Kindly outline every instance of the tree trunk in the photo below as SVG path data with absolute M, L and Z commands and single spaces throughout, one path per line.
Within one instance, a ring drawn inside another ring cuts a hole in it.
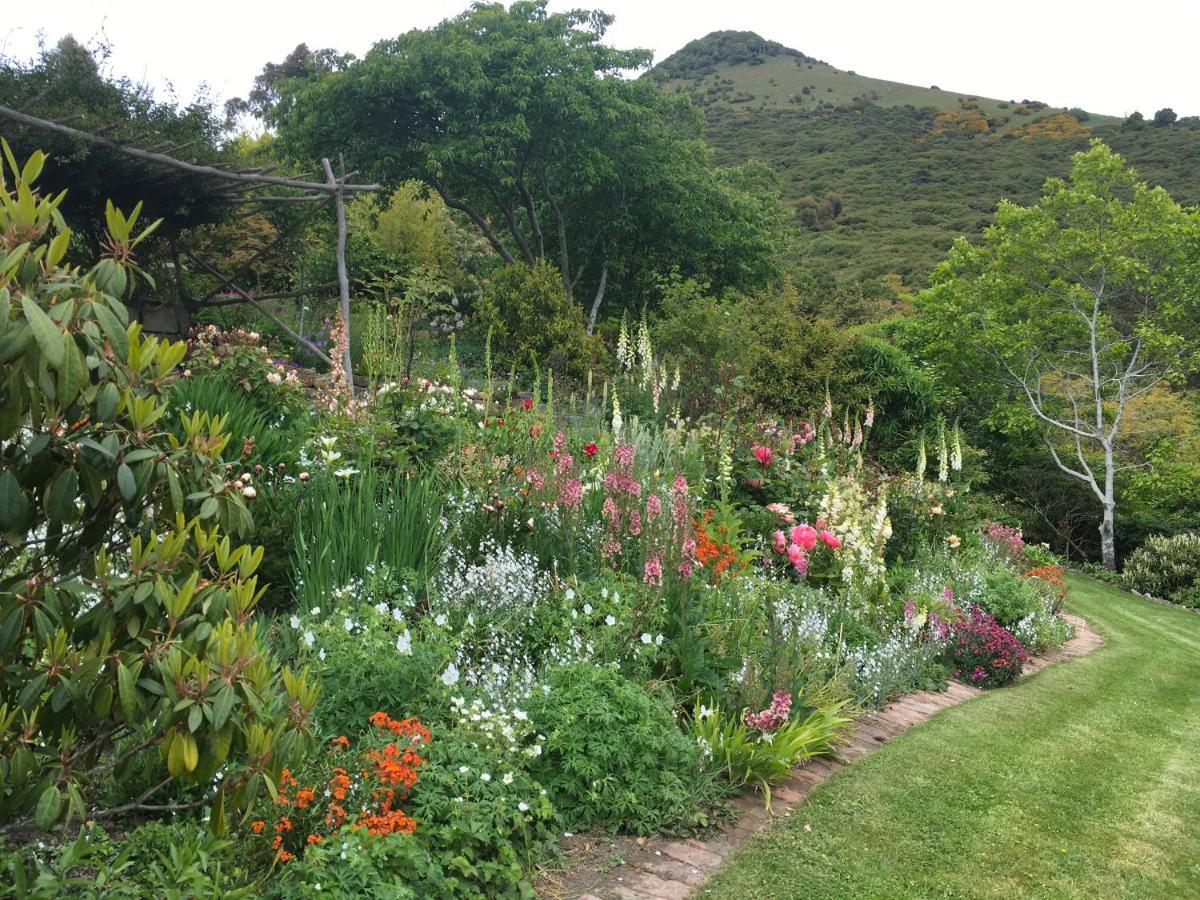
M 350 294 L 346 255 L 347 228 L 344 197 L 345 172 L 344 163 L 340 164 L 341 180 L 335 180 L 331 165 L 328 159 L 321 159 L 328 185 L 336 187 L 335 207 L 337 231 L 336 256 L 340 309 L 347 338 L 347 345 L 344 350 L 342 363 L 349 393 L 354 396 L 354 385 L 352 364 L 349 344 L 350 322 Z
M 605 260 L 602 267 L 600 281 L 590 312 L 587 324 L 586 332 L 589 337 L 593 334 L 599 311 L 603 301 L 606 285 L 608 267 L 607 260 Z
M 1114 524 L 1114 505 L 1105 504 L 1102 522 L 1100 528 L 1101 538 L 1102 560 L 1104 568 L 1110 571 L 1116 571 Z
M 1102 561 L 1104 568 L 1110 571 L 1116 571 L 1114 515 L 1115 511 L 1115 463 L 1113 447 L 1110 443 L 1105 443 L 1105 473 L 1104 494 L 1102 498 L 1103 516 L 1100 528 L 1101 538 Z

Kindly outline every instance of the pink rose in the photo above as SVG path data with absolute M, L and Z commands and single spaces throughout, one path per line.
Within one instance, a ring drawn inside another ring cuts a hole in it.
M 810 525 L 806 524 L 802 524 L 793 527 L 790 532 L 791 540 L 796 544 L 807 550 L 811 550 L 815 547 L 818 536 L 817 530 Z

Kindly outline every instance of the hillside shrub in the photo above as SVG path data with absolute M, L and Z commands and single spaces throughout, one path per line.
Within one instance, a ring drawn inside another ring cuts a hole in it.
M 1122 575 L 1125 585 L 1134 590 L 1164 599 L 1171 599 L 1184 605 L 1197 606 L 1197 591 L 1200 587 L 1200 533 L 1186 533 L 1172 536 L 1159 535 L 1151 537 L 1137 550 L 1126 559 Z

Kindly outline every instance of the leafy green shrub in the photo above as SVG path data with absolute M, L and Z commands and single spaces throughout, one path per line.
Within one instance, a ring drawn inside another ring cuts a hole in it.
M 0 439 L 3 443 L 0 477 L 0 634 L 0 821 L 32 812 L 36 825 L 47 829 L 63 816 L 98 814 L 88 797 L 106 783 L 119 785 L 147 751 L 165 758 L 166 776 L 107 813 L 138 811 L 165 790 L 191 789 L 187 806 L 213 799 L 214 831 L 222 827 L 225 803 L 244 808 L 280 767 L 282 757 L 303 747 L 314 695 L 303 678 L 284 671 L 285 699 L 252 618 L 261 594 L 255 574 L 263 552 L 221 536 L 222 528 L 244 530 L 250 522 L 241 494 L 226 481 L 220 455 L 229 439 L 207 413 L 183 417 L 182 439 L 163 431 L 167 389 L 186 347 L 143 337 L 119 298 L 132 287 L 133 250 L 154 226 L 134 235 L 139 209 L 128 217 L 108 205 L 108 257 L 86 272 L 61 265 L 71 235 L 57 214 L 57 202 L 32 192 L 45 157 L 37 153 L 22 170 L 4 146 L 16 189 L 0 191 L 0 319 Z
M 584 663 L 553 670 L 544 681 L 549 691 L 535 691 L 528 704 L 531 721 L 545 737 L 543 752 L 532 761 L 531 773 L 549 789 L 551 799 L 570 827 L 580 829 L 597 827 L 643 834 L 655 831 L 686 832 L 708 824 L 709 819 L 704 807 L 717 795 L 713 779 L 703 776 L 698 746 L 680 730 L 669 708 L 640 687 L 609 670 Z
M 444 882 L 443 873 L 432 860 L 428 851 L 415 835 L 397 833 L 374 836 L 363 830 L 346 828 L 335 836 L 309 848 L 301 861 L 288 865 L 266 895 L 273 898 L 358 897 L 374 900 L 414 900 L 425 897 L 452 895 L 440 892 Z
M 81 828 L 75 839 L 51 850 L 29 845 L 9 854 L 0 846 L 0 860 L 7 858 L 0 877 L 11 885 L 11 892 L 0 886 L 0 897 L 17 897 L 26 900 L 48 900 L 69 895 L 95 898 L 190 897 L 224 897 L 242 900 L 257 895 L 256 880 L 236 858 L 234 844 L 190 822 L 162 823 L 150 822 L 130 830 L 118 844 L 94 823 Z
M 1036 587 L 1027 580 L 1020 577 L 1000 564 L 997 564 L 986 573 L 984 590 L 980 605 L 1004 627 L 1010 629 L 1029 615 L 1045 611 L 1045 602 L 1042 595 Z
M 1178 595 L 1185 599 L 1175 601 L 1188 605 L 1196 605 L 1194 599 L 1200 584 L 1200 533 L 1187 533 L 1171 536 L 1153 536 L 1126 559 L 1122 575 L 1124 582 L 1129 588 L 1164 599 L 1173 599 Z
M 481 333 L 491 332 L 493 349 L 499 359 L 523 367 L 531 362 L 580 379 L 602 354 L 600 344 L 585 333 L 582 309 L 568 298 L 563 288 L 561 273 L 547 262 L 540 260 L 532 267 L 517 263 L 507 265 L 493 274 L 485 286 L 475 312 L 476 325 Z
M 397 652 L 397 639 L 409 633 L 409 625 L 378 614 L 371 608 L 373 599 L 392 599 L 366 585 L 363 595 L 343 602 L 331 597 L 318 622 L 316 617 L 296 618 L 299 627 L 291 633 L 303 645 L 308 634 L 313 635 L 313 653 L 322 653 L 323 657 L 314 671 L 321 688 L 315 712 L 317 724 L 324 736 L 354 735 L 373 712 L 380 710 L 396 715 L 408 713 L 427 717 L 441 696 L 435 676 L 446 666 L 441 654 L 425 642 L 410 638 L 409 653 Z M 351 633 L 343 626 L 346 617 L 369 626 Z
M 529 757 L 488 741 L 487 736 L 467 726 L 436 733 L 420 783 L 409 805 L 418 824 L 417 835 L 442 873 L 436 890 L 422 896 L 487 898 L 530 895 L 531 889 L 525 874 L 556 853 L 559 821 L 546 791 L 519 762 Z

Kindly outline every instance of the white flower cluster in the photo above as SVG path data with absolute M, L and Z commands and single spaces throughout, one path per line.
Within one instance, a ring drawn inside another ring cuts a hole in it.
M 774 610 L 776 620 L 791 639 L 801 644 L 823 646 L 830 635 L 828 614 L 815 604 L 807 603 L 801 598 L 793 596 L 782 596 L 775 601 Z
M 854 666 L 854 689 L 859 698 L 875 704 L 884 702 L 892 695 L 909 686 L 913 676 L 932 662 L 941 653 L 941 644 L 921 637 L 901 625 L 894 628 L 885 640 L 872 647 L 861 646 L 848 649 L 847 656 Z
M 461 551 L 453 547 L 447 550 L 431 583 L 431 611 L 453 613 L 457 611 L 483 613 L 490 619 L 512 615 L 526 616 L 543 601 L 549 589 L 548 579 L 533 556 L 527 553 L 517 554 L 509 545 L 501 546 L 490 537 L 480 548 L 482 562 L 475 564 L 469 563 Z
M 545 736 L 535 732 L 527 713 L 516 705 L 510 708 L 495 702 L 490 704 L 479 698 L 468 701 L 462 695 L 450 698 L 459 729 L 471 732 L 491 749 L 505 755 L 535 757 L 541 755 Z M 511 776 L 504 783 L 511 783 Z

